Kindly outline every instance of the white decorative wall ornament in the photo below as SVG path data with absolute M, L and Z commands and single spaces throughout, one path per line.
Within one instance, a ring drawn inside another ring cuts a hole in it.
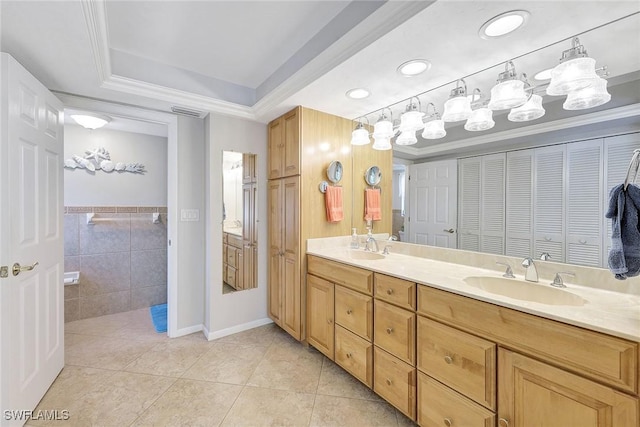
M 107 173 L 114 171 L 120 172 L 145 173 L 144 165 L 140 163 L 128 163 L 119 162 L 115 163 L 111 160 L 109 152 L 102 147 L 91 150 L 86 150 L 84 158 L 77 155 L 73 155 L 72 158 L 64 160 L 64 167 L 70 169 L 82 168 L 94 173 L 97 170 L 102 170 Z

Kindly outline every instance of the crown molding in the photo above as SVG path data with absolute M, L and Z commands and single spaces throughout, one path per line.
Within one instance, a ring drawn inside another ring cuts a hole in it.
M 108 44 L 108 33 L 106 21 L 106 12 L 104 0 L 81 0 L 81 3 L 86 23 L 91 44 L 91 50 L 97 70 L 99 80 L 102 82 L 111 76 L 111 65 Z
M 459 149 L 464 149 L 500 141 L 533 135 L 608 121 L 627 118 L 631 117 L 640 116 L 640 104 L 637 103 L 621 107 L 589 113 L 574 117 L 556 120 L 515 129 L 512 129 L 480 136 L 421 148 L 394 145 L 393 150 L 399 152 L 418 158 L 432 156 Z

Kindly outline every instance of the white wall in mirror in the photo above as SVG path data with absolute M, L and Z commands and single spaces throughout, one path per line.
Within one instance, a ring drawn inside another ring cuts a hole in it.
M 242 183 L 242 153 L 225 151 L 223 153 L 223 181 L 224 185 L 223 189 L 224 205 L 223 209 L 225 213 L 224 217 L 225 227 L 235 225 L 240 227 L 243 216 Z M 234 223 L 238 220 L 240 223 Z

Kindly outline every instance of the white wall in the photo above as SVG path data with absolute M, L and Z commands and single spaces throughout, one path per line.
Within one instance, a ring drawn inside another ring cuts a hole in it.
M 207 181 L 205 189 L 207 210 L 206 227 L 206 289 L 205 326 L 211 339 L 269 322 L 267 314 L 267 156 L 267 129 L 265 124 L 242 119 L 210 114 L 206 120 L 206 130 L 207 150 L 206 155 Z M 223 186 L 221 170 L 223 159 L 223 150 L 253 153 L 257 155 L 256 160 L 258 187 L 258 210 L 257 214 L 258 240 L 258 288 L 222 295 L 222 190 Z
M 179 335 L 201 329 L 204 317 L 205 274 L 205 133 L 204 120 L 179 116 L 177 130 L 177 208 L 174 214 L 178 215 L 177 238 L 172 244 L 176 245 L 178 274 L 177 279 L 177 326 Z M 182 221 L 180 214 L 183 209 L 198 210 L 199 214 L 199 221 Z M 219 209 L 219 216 L 223 211 Z
M 226 151 L 223 156 L 224 160 L 223 173 L 224 189 L 223 189 L 226 214 L 226 220 L 231 221 L 235 220 L 239 221 L 243 221 L 243 170 L 241 166 L 233 168 L 231 166 L 238 162 L 242 163 L 242 153 L 232 152 Z
M 144 164 L 146 173 L 142 174 L 115 171 L 108 173 L 98 170 L 93 173 L 83 169 L 65 169 L 64 174 L 64 206 L 167 206 L 167 138 L 149 135 L 105 129 L 88 130 L 77 125 L 65 125 L 64 158 L 68 159 L 75 155 L 85 157 L 85 151 L 103 147 L 110 153 L 112 161 L 116 162 Z

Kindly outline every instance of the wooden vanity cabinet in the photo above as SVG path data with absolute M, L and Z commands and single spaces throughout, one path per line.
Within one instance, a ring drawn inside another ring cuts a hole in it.
M 301 118 L 299 107 L 270 122 L 269 127 L 268 157 L 269 167 L 268 179 L 276 179 L 300 174 L 300 122 Z
M 307 300 L 308 306 L 313 307 L 313 310 L 307 310 L 308 317 L 307 322 L 308 327 L 307 332 L 307 342 L 333 361 L 334 357 L 334 293 L 335 285 L 327 280 L 308 274 L 307 277 Z

